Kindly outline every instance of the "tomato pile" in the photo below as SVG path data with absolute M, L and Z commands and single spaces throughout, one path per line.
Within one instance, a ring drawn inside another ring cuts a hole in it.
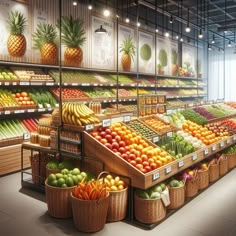
M 70 88 L 62 88 L 61 92 L 62 94 L 62 98 L 87 98 L 88 96 L 82 91 L 78 89 Z M 59 95 L 59 88 L 55 88 L 57 89 L 52 89 L 52 92 L 56 94 L 58 97 Z

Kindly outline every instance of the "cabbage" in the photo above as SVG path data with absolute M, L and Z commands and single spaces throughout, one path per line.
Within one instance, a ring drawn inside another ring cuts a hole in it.
M 161 194 L 158 192 L 152 192 L 150 196 L 150 199 L 160 199 L 161 198 Z

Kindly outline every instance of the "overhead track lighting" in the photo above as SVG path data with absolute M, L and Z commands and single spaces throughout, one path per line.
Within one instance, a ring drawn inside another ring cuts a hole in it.
M 208 49 L 209 51 L 213 49 L 212 48 L 210 44 L 208 44 Z
M 201 40 L 203 37 L 203 35 L 202 30 L 201 28 L 198 36 Z
M 169 37 L 169 32 L 167 32 L 169 31 L 165 32 L 164 36 L 165 34 L 165 37 Z
M 92 10 L 93 8 L 92 3 L 91 5 L 91 0 L 89 0 L 88 10 Z
M 159 31 L 157 27 L 155 31 L 157 34 Z
M 229 39 L 228 46 L 229 47 L 233 46 L 231 45 L 231 41 Z
M 187 28 L 186 26 L 185 30 L 188 34 L 191 30 L 190 26 L 189 25 L 189 7 L 188 9 L 188 17 Z
M 171 25 L 173 22 L 173 16 L 171 14 L 169 22 Z
M 130 20 L 128 16 L 128 10 L 129 0 L 127 0 L 127 4 L 126 13 L 126 17 L 125 22 L 128 23 L 130 22 Z
M 77 1 L 73 1 L 72 4 L 73 6 L 77 6 L 78 2 Z
M 212 44 L 216 43 L 215 42 L 215 35 L 213 34 L 212 40 Z
M 182 37 L 180 38 L 180 42 L 183 42 L 184 41 Z
M 97 29 L 96 28 L 95 33 L 99 34 L 103 34 L 107 33 L 107 30 L 102 27 L 104 26 L 100 25 L 100 28 Z
M 105 17 L 109 17 L 110 16 L 110 12 L 108 8 L 107 7 L 107 0 L 106 1 L 106 7 L 103 12 L 103 14 Z
M 179 36 L 177 34 L 175 38 L 178 40 L 179 38 Z

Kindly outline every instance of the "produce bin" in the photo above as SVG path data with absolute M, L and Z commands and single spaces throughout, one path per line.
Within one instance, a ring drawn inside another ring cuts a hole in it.
M 180 207 L 184 204 L 185 198 L 185 187 L 184 185 L 180 187 L 170 187 L 169 185 L 168 189 L 169 187 L 170 202 L 170 206 L 169 204 L 168 209 L 176 209 Z

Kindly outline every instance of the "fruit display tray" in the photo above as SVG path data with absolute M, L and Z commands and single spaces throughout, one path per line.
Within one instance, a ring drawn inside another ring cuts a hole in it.
M 10 146 L 12 145 L 21 144 L 23 141 L 23 137 L 15 137 L 17 138 L 12 138 L 1 140 L 0 141 L 0 147 Z
M 117 174 L 129 177 L 131 181 L 130 185 L 137 188 L 146 189 L 156 184 L 161 182 L 170 177 L 195 164 L 227 147 L 231 145 L 236 142 L 236 136 L 229 137 L 227 140 L 221 141 L 205 147 L 180 159 L 178 159 L 159 168 L 145 174 L 135 168 L 129 163 L 117 155 L 94 138 L 90 134 L 85 131 L 84 138 L 84 148 L 85 156 L 97 158 L 105 164 L 105 170 L 113 172 Z

